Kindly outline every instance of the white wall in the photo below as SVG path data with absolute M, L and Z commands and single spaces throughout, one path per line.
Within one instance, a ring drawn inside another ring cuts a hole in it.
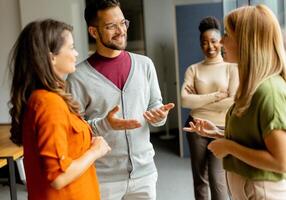
M 151 58 L 154 63 L 156 68 L 163 97 L 164 97 L 164 86 L 167 86 L 167 99 L 166 96 L 164 102 L 174 102 L 177 106 L 176 83 L 175 63 L 174 42 L 173 23 L 174 19 L 173 6 L 173 0 L 143 0 L 144 12 L 145 34 L 146 48 L 146 52 L 147 56 Z M 169 118 L 169 128 L 178 128 L 177 114 L 177 110 L 176 108 L 171 111 Z M 160 128 L 157 130 L 161 130 L 164 128 Z M 167 75 L 164 77 L 164 73 Z
M 76 48 L 79 53 L 78 62 L 86 58 L 88 54 L 88 44 L 87 31 L 86 25 L 84 20 L 84 16 L 85 0 L 19 0 L 20 8 L 20 14 L 21 24 L 22 28 L 28 23 L 34 20 L 46 18 L 51 18 L 65 22 L 72 25 L 74 27 L 73 34 Z
M 0 3 L 0 41 L 0 98 L 0 123 L 8 123 L 10 120 L 7 103 L 9 100 L 9 81 L 7 65 L 8 58 L 9 52 L 17 37 L 20 30 L 19 9 L 18 0 L 1 0 Z
M 10 120 L 7 103 L 9 100 L 9 88 L 10 78 L 8 77 L 7 64 L 9 51 L 16 40 L 22 28 L 29 22 L 37 19 L 52 18 L 60 20 L 72 25 L 74 28 L 73 34 L 76 48 L 79 53 L 78 61 L 80 61 L 87 57 L 88 49 L 88 43 L 86 27 L 83 16 L 85 4 L 85 0 L 35 0 L 0 0 L 0 45 L 0 116 L 0 123 L 9 123 Z

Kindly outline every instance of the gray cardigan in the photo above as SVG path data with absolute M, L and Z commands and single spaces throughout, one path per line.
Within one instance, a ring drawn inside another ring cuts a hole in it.
M 96 162 L 97 173 L 101 182 L 108 182 L 124 180 L 131 178 L 136 178 L 148 175 L 157 171 L 153 160 L 154 154 L 154 150 L 150 140 L 150 132 L 148 122 L 144 119 L 143 114 L 145 111 L 162 106 L 162 99 L 155 69 L 153 63 L 148 57 L 136 54 L 130 53 L 131 61 L 131 69 L 127 80 L 122 90 L 118 89 L 113 83 L 96 70 L 85 60 L 77 66 L 76 72 L 68 76 L 67 80 L 68 86 L 75 99 L 80 103 L 84 117 L 90 124 L 94 130 L 95 134 L 103 136 L 112 149 L 112 151 L 102 158 L 98 159 Z M 141 123 L 142 127 L 136 129 L 126 130 L 113 130 L 106 119 L 107 113 L 117 105 L 119 105 L 120 109 L 117 116 L 120 118 L 131 119 L 136 119 Z M 165 123 L 166 119 L 152 126 L 160 126 Z

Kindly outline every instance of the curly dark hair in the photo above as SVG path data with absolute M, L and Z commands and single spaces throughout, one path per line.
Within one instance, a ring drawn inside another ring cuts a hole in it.
M 198 27 L 198 28 L 200 32 L 200 39 L 202 38 L 202 34 L 207 31 L 210 30 L 215 30 L 219 32 L 220 34 L 220 22 L 216 17 L 212 16 L 208 16 L 208 17 L 203 18 L 200 23 Z

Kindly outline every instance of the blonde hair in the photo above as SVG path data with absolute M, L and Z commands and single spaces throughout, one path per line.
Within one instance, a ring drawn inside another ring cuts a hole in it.
M 273 75 L 277 75 L 280 74 L 286 81 L 285 57 L 285 53 L 283 43 L 283 36 L 277 19 L 270 9 L 263 5 L 259 5 L 255 6 L 247 6 L 236 9 L 226 16 L 224 23 L 227 32 L 235 38 L 238 46 L 238 61 L 239 79 L 240 83 L 235 98 L 235 103 L 236 105 L 234 111 L 237 116 L 243 115 L 250 105 L 252 97 L 258 87 L 264 80 Z

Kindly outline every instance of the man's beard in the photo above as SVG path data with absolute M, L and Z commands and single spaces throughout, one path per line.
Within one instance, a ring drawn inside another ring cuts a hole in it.
M 104 46 L 107 48 L 114 50 L 125 50 L 127 45 L 127 33 L 126 35 L 124 43 L 121 45 L 115 44 L 117 43 L 112 42 L 112 40 L 107 42 L 104 41 L 101 34 L 99 34 L 99 38 L 101 42 L 103 45 Z

